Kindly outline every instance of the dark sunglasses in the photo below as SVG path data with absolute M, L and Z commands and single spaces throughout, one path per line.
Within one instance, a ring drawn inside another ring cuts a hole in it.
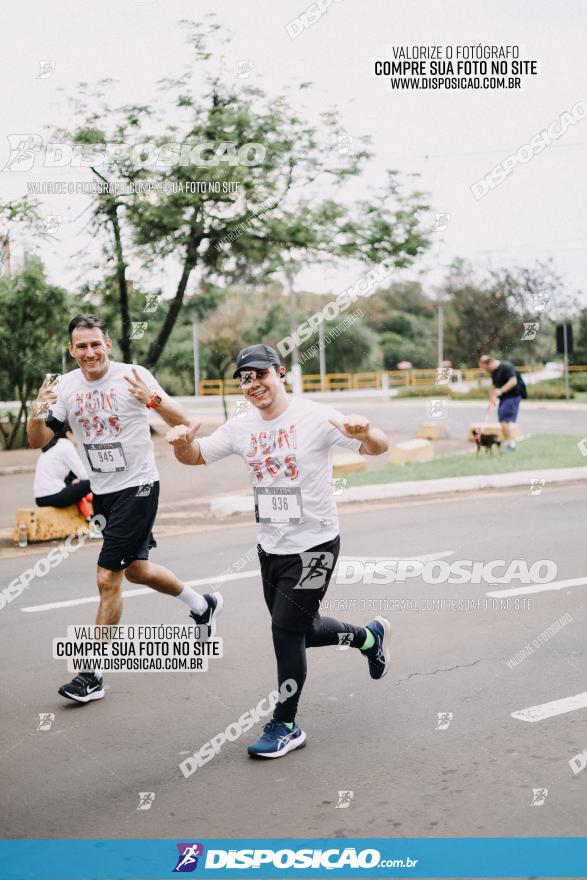
M 245 387 L 252 383 L 255 380 L 261 379 L 265 377 L 268 372 L 268 368 L 263 369 L 254 369 L 248 370 L 241 372 L 239 379 L 239 383 L 241 387 Z

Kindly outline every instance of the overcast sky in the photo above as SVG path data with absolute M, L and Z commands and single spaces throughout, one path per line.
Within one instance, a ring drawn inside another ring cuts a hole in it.
M 5 5 L 1 11 L 3 91 L 0 146 L 0 168 L 9 158 L 7 134 L 44 133 L 47 127 L 72 124 L 64 93 L 73 93 L 77 81 L 91 82 L 108 77 L 118 80 L 117 101 L 150 102 L 157 79 L 177 70 L 190 55 L 177 21 L 213 11 L 235 34 L 226 54 L 236 76 L 239 60 L 254 63 L 248 82 L 275 94 L 294 80 L 312 80 L 317 87 L 305 97 L 311 115 L 338 104 L 350 137 L 371 134 L 375 156 L 362 179 L 362 187 L 377 186 L 387 167 L 421 174 L 420 187 L 428 192 L 435 211 L 451 214 L 447 229 L 437 234 L 434 250 L 423 263 L 423 279 L 430 290 L 454 255 L 468 258 L 480 266 L 527 263 L 552 256 L 570 288 L 587 291 L 585 235 L 587 204 L 585 161 L 587 118 L 570 127 L 556 142 L 513 172 L 501 185 L 477 202 L 469 188 L 475 181 L 579 101 L 587 101 L 585 53 L 586 18 L 583 0 L 557 4 L 543 0 L 403 0 L 341 0 L 295 39 L 289 38 L 285 25 L 310 5 L 306 0 L 275 0 L 196 2 L 185 0 L 103 0 L 99 3 L 33 0 Z M 522 91 L 393 91 L 373 75 L 373 60 L 391 57 L 391 45 L 481 44 L 519 44 L 523 57 L 539 60 L 539 76 L 527 78 Z M 87 198 L 61 195 L 41 198 L 46 212 L 64 217 L 56 240 L 39 247 L 53 281 L 75 287 L 80 282 L 79 259 L 73 259 L 80 246 L 97 247 L 83 239 L 78 216 L 88 204 Z M 338 270 L 306 269 L 298 285 L 321 292 L 341 289 L 356 278 L 356 266 Z M 56 170 L 35 169 L 34 173 L 0 171 L 0 199 L 15 198 L 25 194 L 28 180 L 58 180 Z M 178 281 L 174 266 L 167 266 L 162 281 L 169 292 Z M 38 78 L 40 60 L 55 61 L 55 70 L 49 78 Z M 89 172 L 77 171 L 74 179 L 90 179 Z

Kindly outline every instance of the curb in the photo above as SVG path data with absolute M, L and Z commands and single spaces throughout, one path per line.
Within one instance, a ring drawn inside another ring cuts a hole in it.
M 0 476 L 8 476 L 23 473 L 34 473 L 36 465 L 16 465 L 14 466 L 8 466 L 0 468 Z
M 581 481 L 587 481 L 587 467 L 579 467 L 517 472 L 509 474 L 477 475 L 429 480 L 411 481 L 351 487 L 344 490 L 337 500 L 339 504 L 367 501 L 475 491 L 504 488 L 524 485 L 529 486 L 532 479 L 545 479 L 545 485 Z M 224 496 L 211 500 L 210 511 L 214 518 L 226 518 L 236 514 L 253 512 L 253 495 L 242 495 L 240 496 Z

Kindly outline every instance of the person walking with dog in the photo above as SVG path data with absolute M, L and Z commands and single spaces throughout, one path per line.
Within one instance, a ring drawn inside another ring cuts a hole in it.
M 479 362 L 480 368 L 490 375 L 492 382 L 491 403 L 495 404 L 498 399 L 498 419 L 500 423 L 505 443 L 505 449 L 511 452 L 515 451 L 517 447 L 514 431 L 514 426 L 517 421 L 521 400 L 527 396 L 525 384 L 520 374 L 510 362 L 500 360 L 490 355 L 481 355 Z

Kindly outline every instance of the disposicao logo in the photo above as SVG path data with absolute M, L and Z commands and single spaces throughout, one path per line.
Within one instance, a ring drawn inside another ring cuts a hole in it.
M 198 857 L 202 856 L 204 851 L 203 843 L 178 843 L 177 848 L 179 852 L 177 863 L 172 872 L 184 873 L 185 872 L 192 872 L 196 869 L 198 862 Z

